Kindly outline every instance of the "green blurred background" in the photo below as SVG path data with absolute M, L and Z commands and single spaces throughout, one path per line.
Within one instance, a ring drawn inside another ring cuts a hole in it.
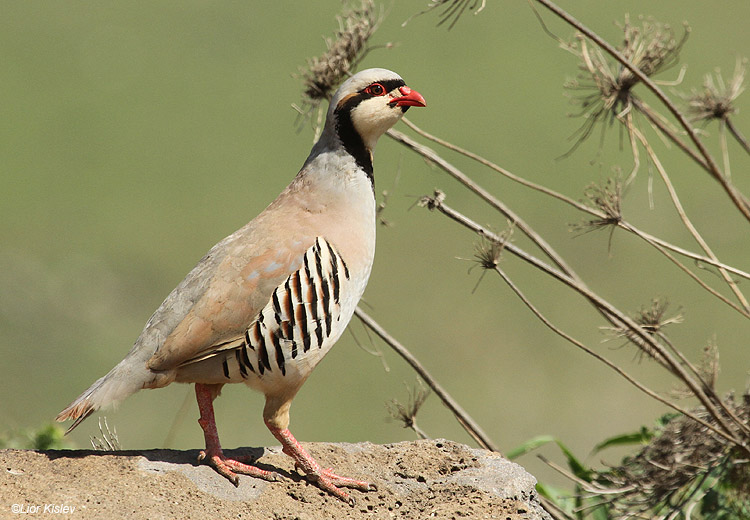
M 309 125 L 298 132 L 293 104 L 302 100 L 298 68 L 325 50 L 323 37 L 333 35 L 340 1 L 311 2 L 130 1 L 126 2 L 3 2 L 0 23 L 0 341 L 0 430 L 41 426 L 125 355 L 153 310 L 212 245 L 256 215 L 293 178 L 313 143 Z M 440 187 L 451 205 L 499 231 L 506 224 L 451 179 L 385 137 L 376 151 L 376 191 L 390 191 L 385 217 L 394 225 L 380 229 L 377 258 L 365 299 L 367 310 L 410 349 L 505 451 L 538 434 L 554 434 L 583 457 L 602 438 L 650 424 L 664 410 L 600 364 L 552 334 L 525 309 L 496 276 L 488 274 L 475 289 L 481 270 L 470 270 L 474 238 L 443 217 L 413 206 L 418 197 Z M 408 116 L 424 129 L 478 152 L 520 175 L 578 198 L 587 184 L 606 178 L 615 163 L 628 172 L 632 158 L 619 147 L 618 128 L 611 129 L 599 154 L 598 133 L 569 159 L 555 160 L 572 145 L 568 138 L 579 125 L 561 84 L 576 73 L 577 61 L 543 32 L 527 2 L 490 2 L 480 15 L 466 14 L 452 30 L 436 26 L 436 12 L 402 23 L 426 5 L 422 0 L 385 4 L 386 17 L 371 43 L 394 43 L 393 48 L 373 50 L 361 65 L 393 68 L 426 97 L 429 108 L 410 111 Z M 745 388 L 748 372 L 748 323 L 681 275 L 664 259 L 626 234 L 616 233 L 609 253 L 607 231 L 576 236 L 568 226 L 583 219 L 571 209 L 525 190 L 455 155 L 445 155 L 513 208 L 552 243 L 595 290 L 624 310 L 635 311 L 655 296 L 667 296 L 685 315 L 685 323 L 671 327 L 671 338 L 695 360 L 710 339 L 721 347 L 721 391 Z M 360 323 L 349 327 L 367 348 L 380 348 L 387 368 L 346 334 L 294 400 L 291 431 L 302 441 L 394 442 L 415 437 L 386 416 L 385 401 L 404 400 L 416 377 L 382 342 L 371 343 Z M 688 67 L 683 85 L 666 90 L 687 92 L 718 66 L 730 76 L 738 55 L 750 55 L 750 2 L 737 0 L 718 3 L 585 0 L 562 5 L 615 44 L 622 38 L 613 21 L 644 14 L 677 26 L 687 19 L 693 32 L 681 56 Z M 137 394 L 107 415 L 124 448 L 197 448 L 203 443 L 192 396 L 185 413 L 177 413 L 193 390 L 177 385 Z M 603 343 L 602 320 L 582 299 L 509 257 L 504 266 L 550 318 L 660 391 L 672 390 L 673 381 L 618 340 Z M 690 214 L 723 261 L 748 270 L 748 227 L 708 175 L 651 136 Z M 261 419 L 262 397 L 233 385 L 216 404 L 219 429 L 225 447 L 274 444 Z M 654 182 L 655 209 L 649 209 L 645 165 L 625 202 L 625 217 L 651 233 L 697 250 L 674 215 L 659 179 Z M 432 436 L 472 442 L 434 395 L 419 416 L 420 426 Z M 750 192 L 747 157 L 730 142 L 734 180 L 745 193 Z M 98 431 L 95 417 L 70 436 L 80 448 Z M 574 31 L 543 12 L 551 31 L 568 39 Z M 550 473 L 532 456 L 520 461 L 543 479 Z M 735 116 L 737 125 L 750 135 L 750 109 Z M 719 158 L 714 125 L 706 141 Z M 702 277 L 726 293 L 718 278 L 708 272 Z M 659 77 L 676 79 L 677 67 Z M 748 107 L 747 92 L 738 105 Z

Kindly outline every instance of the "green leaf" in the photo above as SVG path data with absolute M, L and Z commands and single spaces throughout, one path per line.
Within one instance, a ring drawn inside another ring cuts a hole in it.
M 575 476 L 587 482 L 591 482 L 592 478 L 592 471 L 581 462 L 578 459 L 560 440 L 554 440 L 566 457 L 569 467 Z
M 556 487 L 541 483 L 537 483 L 536 489 L 540 496 L 542 496 L 554 504 L 559 508 L 572 516 L 574 516 L 575 498 L 570 491 L 565 489 Z
M 551 442 L 557 442 L 554 437 L 547 435 L 541 435 L 528 440 L 523 443 L 514 449 L 509 451 L 505 455 L 510 461 L 537 449 L 542 446 Z
M 607 448 L 618 446 L 627 446 L 635 444 L 647 444 L 649 440 L 653 437 L 653 433 L 647 427 L 643 426 L 640 431 L 613 436 L 597 444 L 592 450 L 592 454 L 595 454 Z
M 682 415 L 681 413 L 675 412 L 668 412 L 659 417 L 656 421 L 656 428 L 661 429 L 665 427 L 670 421 Z
M 605 504 L 598 506 L 591 510 L 590 515 L 591 520 L 611 520 L 610 511 L 610 506 L 604 505 Z
M 526 441 L 516 448 L 506 453 L 506 457 L 511 460 L 520 456 L 528 453 L 546 444 L 553 442 L 561 449 L 567 460 L 569 467 L 576 476 L 588 482 L 591 482 L 591 470 L 585 467 L 571 451 L 559 440 L 553 436 L 545 435 L 532 438 Z

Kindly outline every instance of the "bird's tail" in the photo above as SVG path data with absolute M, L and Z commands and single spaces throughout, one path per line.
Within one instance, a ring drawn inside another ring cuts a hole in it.
M 131 356 L 128 356 L 111 370 L 108 374 L 99 379 L 94 383 L 67 407 L 57 415 L 56 420 L 61 421 L 73 419 L 73 423 L 65 433 L 69 433 L 94 412 L 100 409 L 117 404 L 136 392 L 140 389 L 157 386 L 158 374 L 152 373 L 141 363 L 135 363 Z

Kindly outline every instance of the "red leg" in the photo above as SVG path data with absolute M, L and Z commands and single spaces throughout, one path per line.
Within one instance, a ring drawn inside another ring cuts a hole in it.
M 196 383 L 195 388 L 197 400 L 200 412 L 199 424 L 203 430 L 207 449 L 201 451 L 198 460 L 204 460 L 220 474 L 232 482 L 235 486 L 239 486 L 239 478 L 236 473 L 244 474 L 270 481 L 278 480 L 273 472 L 264 470 L 251 465 L 245 464 L 237 460 L 226 458 L 222 451 L 216 426 L 213 407 L 213 401 L 216 395 L 212 390 L 212 385 L 207 385 Z
M 271 426 L 267 421 L 267 425 L 271 433 L 282 443 L 283 451 L 295 460 L 295 466 L 304 472 L 308 480 L 315 483 L 322 489 L 353 506 L 355 501 L 339 487 L 347 487 L 365 491 L 376 490 L 375 486 L 367 482 L 339 476 L 333 473 L 332 468 L 322 469 L 318 463 L 303 448 L 287 428 L 282 429 Z

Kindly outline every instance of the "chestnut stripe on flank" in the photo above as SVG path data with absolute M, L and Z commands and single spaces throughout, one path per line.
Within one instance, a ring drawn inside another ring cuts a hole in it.
M 293 275 L 295 278 L 294 282 L 294 286 L 296 290 L 296 299 L 298 302 L 302 302 L 303 295 L 302 297 L 303 292 L 301 274 L 298 269 Z
M 326 336 L 330 336 L 331 330 L 330 294 L 328 279 L 324 275 L 322 265 L 322 252 L 319 247 L 315 252 L 316 273 L 321 281 L 321 285 L 322 320 L 324 320 L 326 328 L 325 333 Z M 319 347 L 322 346 L 322 339 L 319 332 L 318 334 L 319 342 Z

